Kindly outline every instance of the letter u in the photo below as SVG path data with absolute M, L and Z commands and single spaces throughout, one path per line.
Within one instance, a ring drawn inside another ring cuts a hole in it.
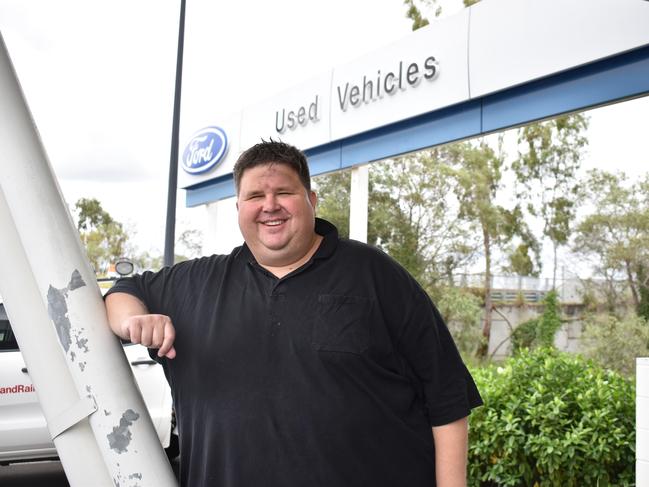
M 285 109 L 282 109 L 281 126 L 280 128 L 279 117 L 279 111 L 276 112 L 276 130 L 278 133 L 282 133 L 285 129 Z

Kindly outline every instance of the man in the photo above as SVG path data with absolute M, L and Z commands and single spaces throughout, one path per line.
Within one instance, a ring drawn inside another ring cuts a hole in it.
M 439 314 L 423 290 L 405 270 L 381 251 L 357 242 L 339 239 L 334 225 L 315 218 L 316 196 L 312 190 L 305 156 L 292 146 L 274 141 L 257 144 L 242 154 L 234 167 L 239 225 L 246 243 L 228 255 L 205 257 L 117 282 L 105 300 L 112 330 L 119 336 L 155 349 L 172 387 L 180 434 L 181 484 L 192 487 L 461 487 L 466 486 L 467 418 L 471 408 L 481 404 L 480 397 Z

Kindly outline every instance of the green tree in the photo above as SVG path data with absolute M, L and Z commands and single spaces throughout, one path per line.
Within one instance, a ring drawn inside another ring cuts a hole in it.
M 527 209 L 532 216 L 541 218 L 543 222 L 543 235 L 551 241 L 553 249 L 553 288 L 556 284 L 557 256 L 558 248 L 567 244 L 571 234 L 577 206 L 579 187 L 577 177 L 587 140 L 584 133 L 588 126 L 588 119 L 582 113 L 558 117 L 545 122 L 530 124 L 519 130 L 518 142 L 520 146 L 518 159 L 511 165 L 523 190 L 517 195 L 519 199 L 528 201 Z
M 645 267 L 649 254 L 649 174 L 632 184 L 624 174 L 593 170 L 589 174 L 583 193 L 584 198 L 592 210 L 582 219 L 577 228 L 574 244 L 574 251 L 583 256 L 590 259 L 596 272 L 610 281 L 622 278 L 626 281 L 634 308 L 638 311 L 645 309 L 646 297 L 641 308 L 641 296 L 646 296 L 646 289 L 648 285 Z M 614 287 L 614 281 L 609 284 Z
M 457 216 L 457 208 L 452 206 L 449 197 L 453 189 L 444 172 L 441 151 L 434 149 L 372 164 L 370 171 L 368 222 L 368 243 L 383 249 L 405 267 L 434 298 L 441 287 L 452 284 L 452 274 L 457 268 L 470 262 L 475 253 L 477 243 L 470 226 L 463 223 Z M 317 214 L 337 225 L 341 236 L 349 236 L 349 203 L 350 179 L 349 172 L 340 172 L 314 178 L 318 199 Z
M 581 341 L 581 349 L 584 355 L 605 367 L 632 379 L 634 377 L 636 357 L 649 356 L 649 325 L 644 318 L 632 315 L 627 316 L 621 319 L 612 315 L 592 315 L 585 320 Z
M 349 238 L 350 189 L 351 181 L 351 172 L 348 170 L 325 174 L 313 178 L 314 188 L 318 196 L 316 208 L 317 215 L 333 223 L 337 228 L 340 236 L 344 238 Z
M 422 0 L 418 1 L 412 0 L 404 0 L 404 4 L 407 8 L 406 17 L 412 21 L 412 30 L 414 31 L 429 24 L 428 20 L 422 13 L 419 5 L 426 9 L 433 9 L 435 17 L 438 17 L 441 13 L 442 9 L 438 4 L 438 0 Z
M 441 286 L 453 285 L 453 272 L 471 262 L 475 255 L 478 244 L 472 224 L 463 221 L 459 216 L 459 208 L 449 196 L 453 191 L 452 181 L 447 178 L 444 160 L 447 154 L 441 149 L 429 149 L 395 159 L 383 161 L 372 166 L 371 172 L 370 215 L 370 242 L 382 248 L 405 266 L 434 297 Z
M 439 0 L 404 0 L 403 3 L 407 8 L 406 13 L 406 17 L 412 21 L 412 30 L 414 31 L 429 24 L 428 20 L 422 11 L 423 10 L 432 12 L 435 17 L 439 17 L 442 12 L 442 7 L 439 3 Z M 469 7 L 479 2 L 481 0 L 463 0 L 464 7 Z
M 636 267 L 636 274 L 639 288 L 638 292 L 639 296 L 639 300 L 637 310 L 638 315 L 648 321 L 649 321 L 649 277 L 647 274 L 646 265 L 640 261 Z
M 436 300 L 436 304 L 453 337 L 456 344 L 465 362 L 470 362 L 474 356 L 477 349 L 481 342 L 480 323 L 482 312 L 481 300 L 475 295 L 462 288 L 449 286 L 440 289 Z
M 532 257 L 531 256 L 532 249 L 529 244 L 521 243 L 510 252 L 508 258 L 509 262 L 508 266 L 503 267 L 503 271 L 512 274 L 524 276 L 533 276 L 537 277 L 539 274 L 539 270 Z
M 111 264 L 124 255 L 124 251 L 128 238 L 122 224 L 114 220 L 108 212 L 103 209 L 100 202 L 94 198 L 81 198 L 75 204 L 75 210 L 77 217 L 77 228 L 91 264 L 98 275 L 104 275 Z
M 202 253 L 203 248 L 202 247 L 203 235 L 200 230 L 193 228 L 187 228 L 182 231 L 178 237 L 176 242 L 178 246 L 183 251 L 182 260 L 199 257 Z M 176 256 L 175 262 L 179 262 L 177 254 Z
M 505 167 L 505 156 L 502 146 L 503 139 L 501 134 L 498 139 L 497 149 L 492 148 L 484 138 L 478 141 L 455 144 L 448 147 L 448 162 L 444 170 L 454 183 L 454 189 L 459 205 L 459 214 L 460 218 L 477 227 L 485 261 L 484 285 L 485 315 L 483 334 L 484 341 L 477 354 L 481 358 L 486 357 L 491 330 L 491 312 L 492 308 L 491 287 L 493 263 L 495 251 L 510 242 L 512 238 L 517 235 L 525 239 L 534 239 L 522 218 L 522 214 L 519 208 L 509 210 L 496 203 L 498 196 L 504 188 L 502 178 Z M 534 242 L 529 243 L 534 248 Z

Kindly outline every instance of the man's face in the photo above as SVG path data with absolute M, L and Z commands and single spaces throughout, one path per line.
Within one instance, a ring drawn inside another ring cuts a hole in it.
M 259 263 L 266 266 L 279 267 L 290 265 L 302 259 L 310 250 L 316 237 L 314 229 L 316 197 L 315 193 L 306 189 L 302 184 L 297 173 L 290 166 L 280 163 L 270 163 L 245 170 L 240 181 L 237 202 L 239 227 L 248 246 Z

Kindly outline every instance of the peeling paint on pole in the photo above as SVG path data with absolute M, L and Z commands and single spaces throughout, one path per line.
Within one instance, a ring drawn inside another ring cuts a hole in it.
M 68 285 L 68 290 L 72 291 L 77 289 L 86 285 L 82 278 L 82 277 L 79 271 L 75 269 L 72 274 L 70 283 Z
M 68 292 L 75 290 L 86 285 L 79 271 L 75 269 L 72 274 L 71 279 L 67 287 L 58 289 L 50 285 L 47 293 L 48 313 L 55 326 L 59 340 L 66 353 L 68 352 L 72 343 L 71 323 L 69 322 L 67 300 Z M 78 334 L 77 339 L 77 346 L 88 351 L 87 344 L 87 339 L 82 339 Z M 73 351 L 70 359 L 74 361 L 75 356 Z
M 88 339 L 86 338 L 81 338 L 81 334 L 77 334 L 75 338 L 76 338 L 76 344 L 79 349 L 86 353 L 89 352 L 88 346 L 87 345 Z
M 54 322 L 58 337 L 61 344 L 66 353 L 68 352 L 71 344 L 71 325 L 67 315 L 68 313 L 67 305 L 64 293 L 60 290 L 50 286 L 47 293 L 48 309 L 49 318 Z
M 137 479 L 133 484 L 124 485 L 124 487 L 141 487 L 141 484 L 136 481 L 142 479 L 142 475 L 139 473 L 129 474 L 127 480 L 123 475 L 119 474 L 117 479 L 114 478 L 113 481 L 116 487 L 122 487 L 122 482 L 127 482 L 132 480 Z
M 110 448 L 120 454 L 128 451 L 127 448 L 132 438 L 132 434 L 129 427 L 141 416 L 130 408 L 123 413 L 118 426 L 113 428 L 112 433 L 108 434 L 107 437 L 109 441 Z

